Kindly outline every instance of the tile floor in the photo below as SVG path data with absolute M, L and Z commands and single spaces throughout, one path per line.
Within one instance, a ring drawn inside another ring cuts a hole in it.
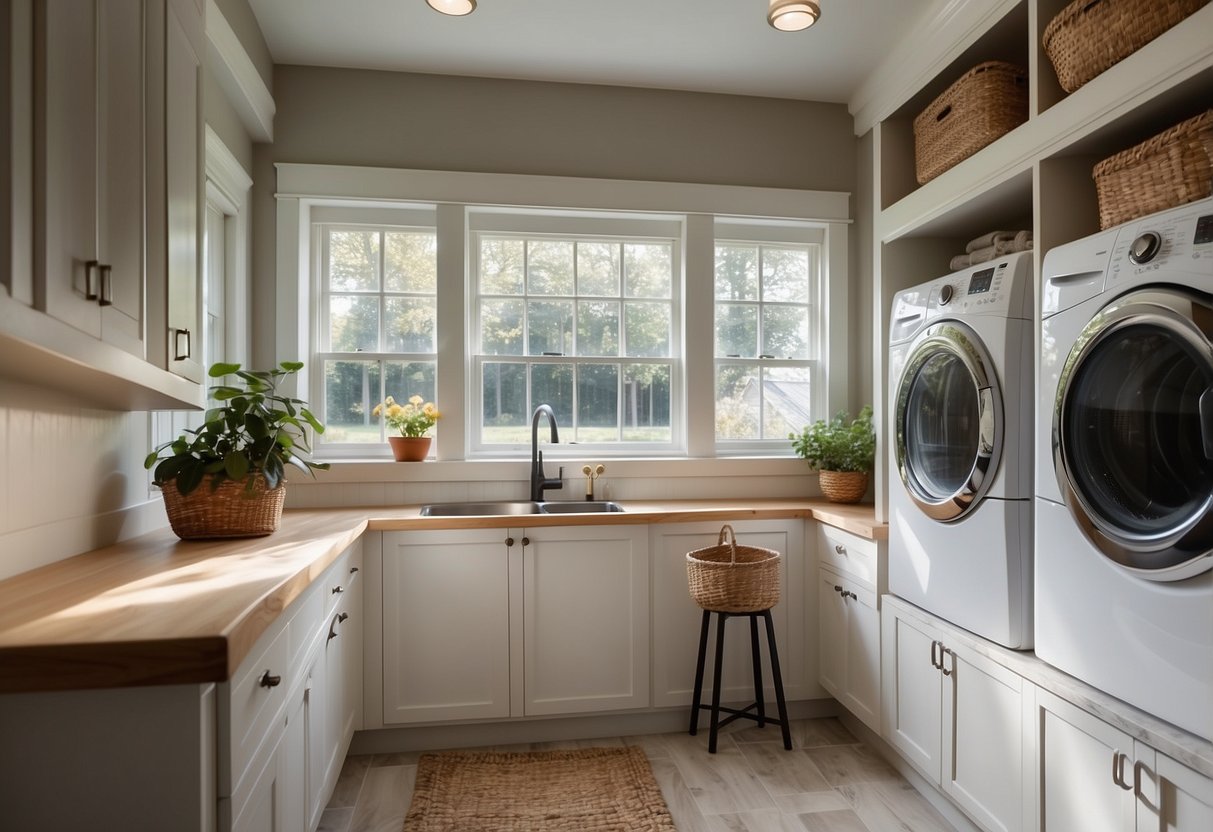
M 708 755 L 706 727 L 695 737 L 682 733 L 493 747 L 497 751 L 520 751 L 627 744 L 643 746 L 680 832 L 955 832 L 952 826 L 890 766 L 857 739 L 835 718 L 798 720 L 792 724 L 793 751 L 783 750 L 778 727 L 742 727 L 720 735 L 717 755 Z M 319 828 L 323 832 L 399 832 L 411 799 L 419 751 L 401 754 L 349 756 Z

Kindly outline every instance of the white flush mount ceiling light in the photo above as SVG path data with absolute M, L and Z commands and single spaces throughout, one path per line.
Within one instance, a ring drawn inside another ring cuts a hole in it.
M 453 16 L 464 16 L 470 14 L 477 8 L 477 4 L 476 0 L 426 0 L 426 3 L 435 10 L 443 14 Z
M 810 0 L 769 0 L 768 23 L 774 28 L 780 31 L 800 31 L 813 25 L 818 19 L 820 15 L 820 8 L 817 2 Z

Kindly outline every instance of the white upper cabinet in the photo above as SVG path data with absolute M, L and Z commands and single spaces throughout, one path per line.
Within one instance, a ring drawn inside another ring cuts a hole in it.
M 5 195 L 1 216 L 0 251 L 7 273 L 0 290 L 0 346 L 8 359 L 0 369 L 4 377 L 62 389 L 88 405 L 127 410 L 193 407 L 202 405 L 199 324 L 201 320 L 202 68 L 206 34 L 202 14 L 193 0 L 13 0 L 0 11 L 5 52 L 0 80 L 6 84 L 7 118 L 1 123 Z

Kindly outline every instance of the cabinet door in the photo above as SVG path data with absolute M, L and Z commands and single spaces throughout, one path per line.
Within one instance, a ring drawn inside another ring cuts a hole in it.
M 942 788 L 985 829 L 991 832 L 1019 832 L 1025 828 L 1022 796 L 1024 743 L 1023 718 L 1023 679 L 1016 674 L 972 650 L 947 642 L 942 660 L 944 695 Z
M 1123 754 L 1130 758 L 1123 766 L 1124 782 L 1132 783 L 1132 739 L 1126 734 L 1044 690 L 1037 690 L 1036 729 L 1039 745 L 1037 756 L 1037 781 L 1040 787 L 1038 814 L 1040 832 L 1070 832 L 1087 829 L 1111 832 L 1131 832 L 1134 828 L 1134 799 L 1132 791 L 1118 786 L 1112 779 L 1114 755 Z
M 85 264 L 97 260 L 98 160 L 97 149 L 98 65 L 96 4 L 71 0 L 50 0 L 34 5 L 43 57 L 35 99 L 35 116 L 40 133 L 35 142 L 41 152 L 35 175 L 35 205 L 40 207 L 40 221 L 35 224 L 37 257 L 41 262 L 35 290 L 35 304 L 50 315 L 93 336 L 100 337 L 100 308 L 96 301 L 98 274 Z
M 308 829 L 307 823 L 310 788 L 308 777 L 308 765 L 310 761 L 311 737 L 314 714 L 312 710 L 312 684 L 305 684 L 288 707 L 285 728 L 276 757 L 276 770 L 274 794 L 274 821 L 271 827 L 277 832 Z
M 504 718 L 510 716 L 510 553 L 506 543 L 507 529 L 428 532 L 391 532 L 383 534 L 383 718 L 386 725 L 456 719 Z
M 167 202 L 167 261 L 165 274 L 167 301 L 167 370 L 194 381 L 202 381 L 200 320 L 201 262 L 202 177 L 203 163 L 202 127 L 201 61 L 189 34 L 198 21 L 187 16 L 195 11 L 191 4 L 169 1 L 166 25 L 165 62 L 165 133 L 167 144 L 165 151 L 165 183 Z
M 1138 801 L 1138 832 L 1194 832 L 1213 829 L 1213 781 L 1161 753 L 1157 753 L 1154 769 L 1156 788 L 1152 795 Z
M 647 528 L 642 526 L 528 528 L 523 549 L 524 660 L 524 711 L 525 715 L 562 714 L 648 707 L 649 703 L 649 578 Z
M 717 544 L 720 523 L 653 527 L 652 544 L 653 618 L 653 706 L 690 706 L 703 610 L 689 596 L 686 566 L 686 552 Z M 796 587 L 812 586 L 811 578 L 802 572 L 804 521 L 752 521 L 731 523 L 740 542 L 781 552 L 782 599 L 772 610 L 785 692 L 792 700 L 804 679 L 804 637 L 802 592 L 792 592 L 790 559 L 797 559 Z M 722 701 L 748 703 L 754 698 L 750 637 L 746 620 L 734 619 L 727 625 Z M 712 687 L 716 616 L 712 618 L 704 677 L 703 700 L 709 702 Z M 774 701 L 765 635 L 760 631 L 767 701 Z M 794 609 L 798 611 L 796 628 L 788 626 Z
M 101 264 L 98 281 L 102 339 L 140 357 L 144 357 L 143 294 L 145 268 L 144 227 L 145 162 L 144 149 L 144 79 L 146 74 L 144 40 L 144 3 L 140 0 L 106 0 L 97 4 L 98 20 L 98 62 L 97 157 L 100 161 L 97 188 L 97 259 Z
M 842 588 L 841 578 L 837 574 L 820 567 L 818 585 L 819 621 L 819 680 L 823 687 L 841 702 L 844 697 L 846 681 L 846 665 L 848 652 L 847 637 L 847 615 L 846 600 L 841 596 Z
M 932 645 L 939 639 L 936 631 L 912 618 L 902 616 L 893 605 L 887 605 L 883 619 L 883 672 L 882 676 L 885 737 L 902 755 L 938 784 L 941 770 L 941 673 L 932 663 Z
M 841 703 L 874 731 L 880 732 L 880 670 L 881 666 L 880 619 L 875 593 L 853 581 L 847 581 L 844 588 L 852 594 L 844 599 L 846 618 L 846 655 L 843 665 L 844 670 Z

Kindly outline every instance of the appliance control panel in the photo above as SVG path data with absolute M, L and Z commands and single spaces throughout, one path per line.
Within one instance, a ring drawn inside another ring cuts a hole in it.
M 1164 212 L 1158 213 L 1124 225 L 1120 230 L 1113 248 L 1108 274 L 1108 289 L 1119 283 L 1149 282 L 1159 270 L 1205 273 L 1213 272 L 1213 200 L 1204 200 Z
M 999 315 L 1011 318 L 1028 318 L 1031 313 L 1030 304 L 1024 304 L 1024 290 L 1031 280 L 1031 252 L 1023 252 L 1010 255 L 942 277 L 919 288 L 926 293 L 923 301 L 928 317 L 939 317 L 944 315 L 981 314 Z

